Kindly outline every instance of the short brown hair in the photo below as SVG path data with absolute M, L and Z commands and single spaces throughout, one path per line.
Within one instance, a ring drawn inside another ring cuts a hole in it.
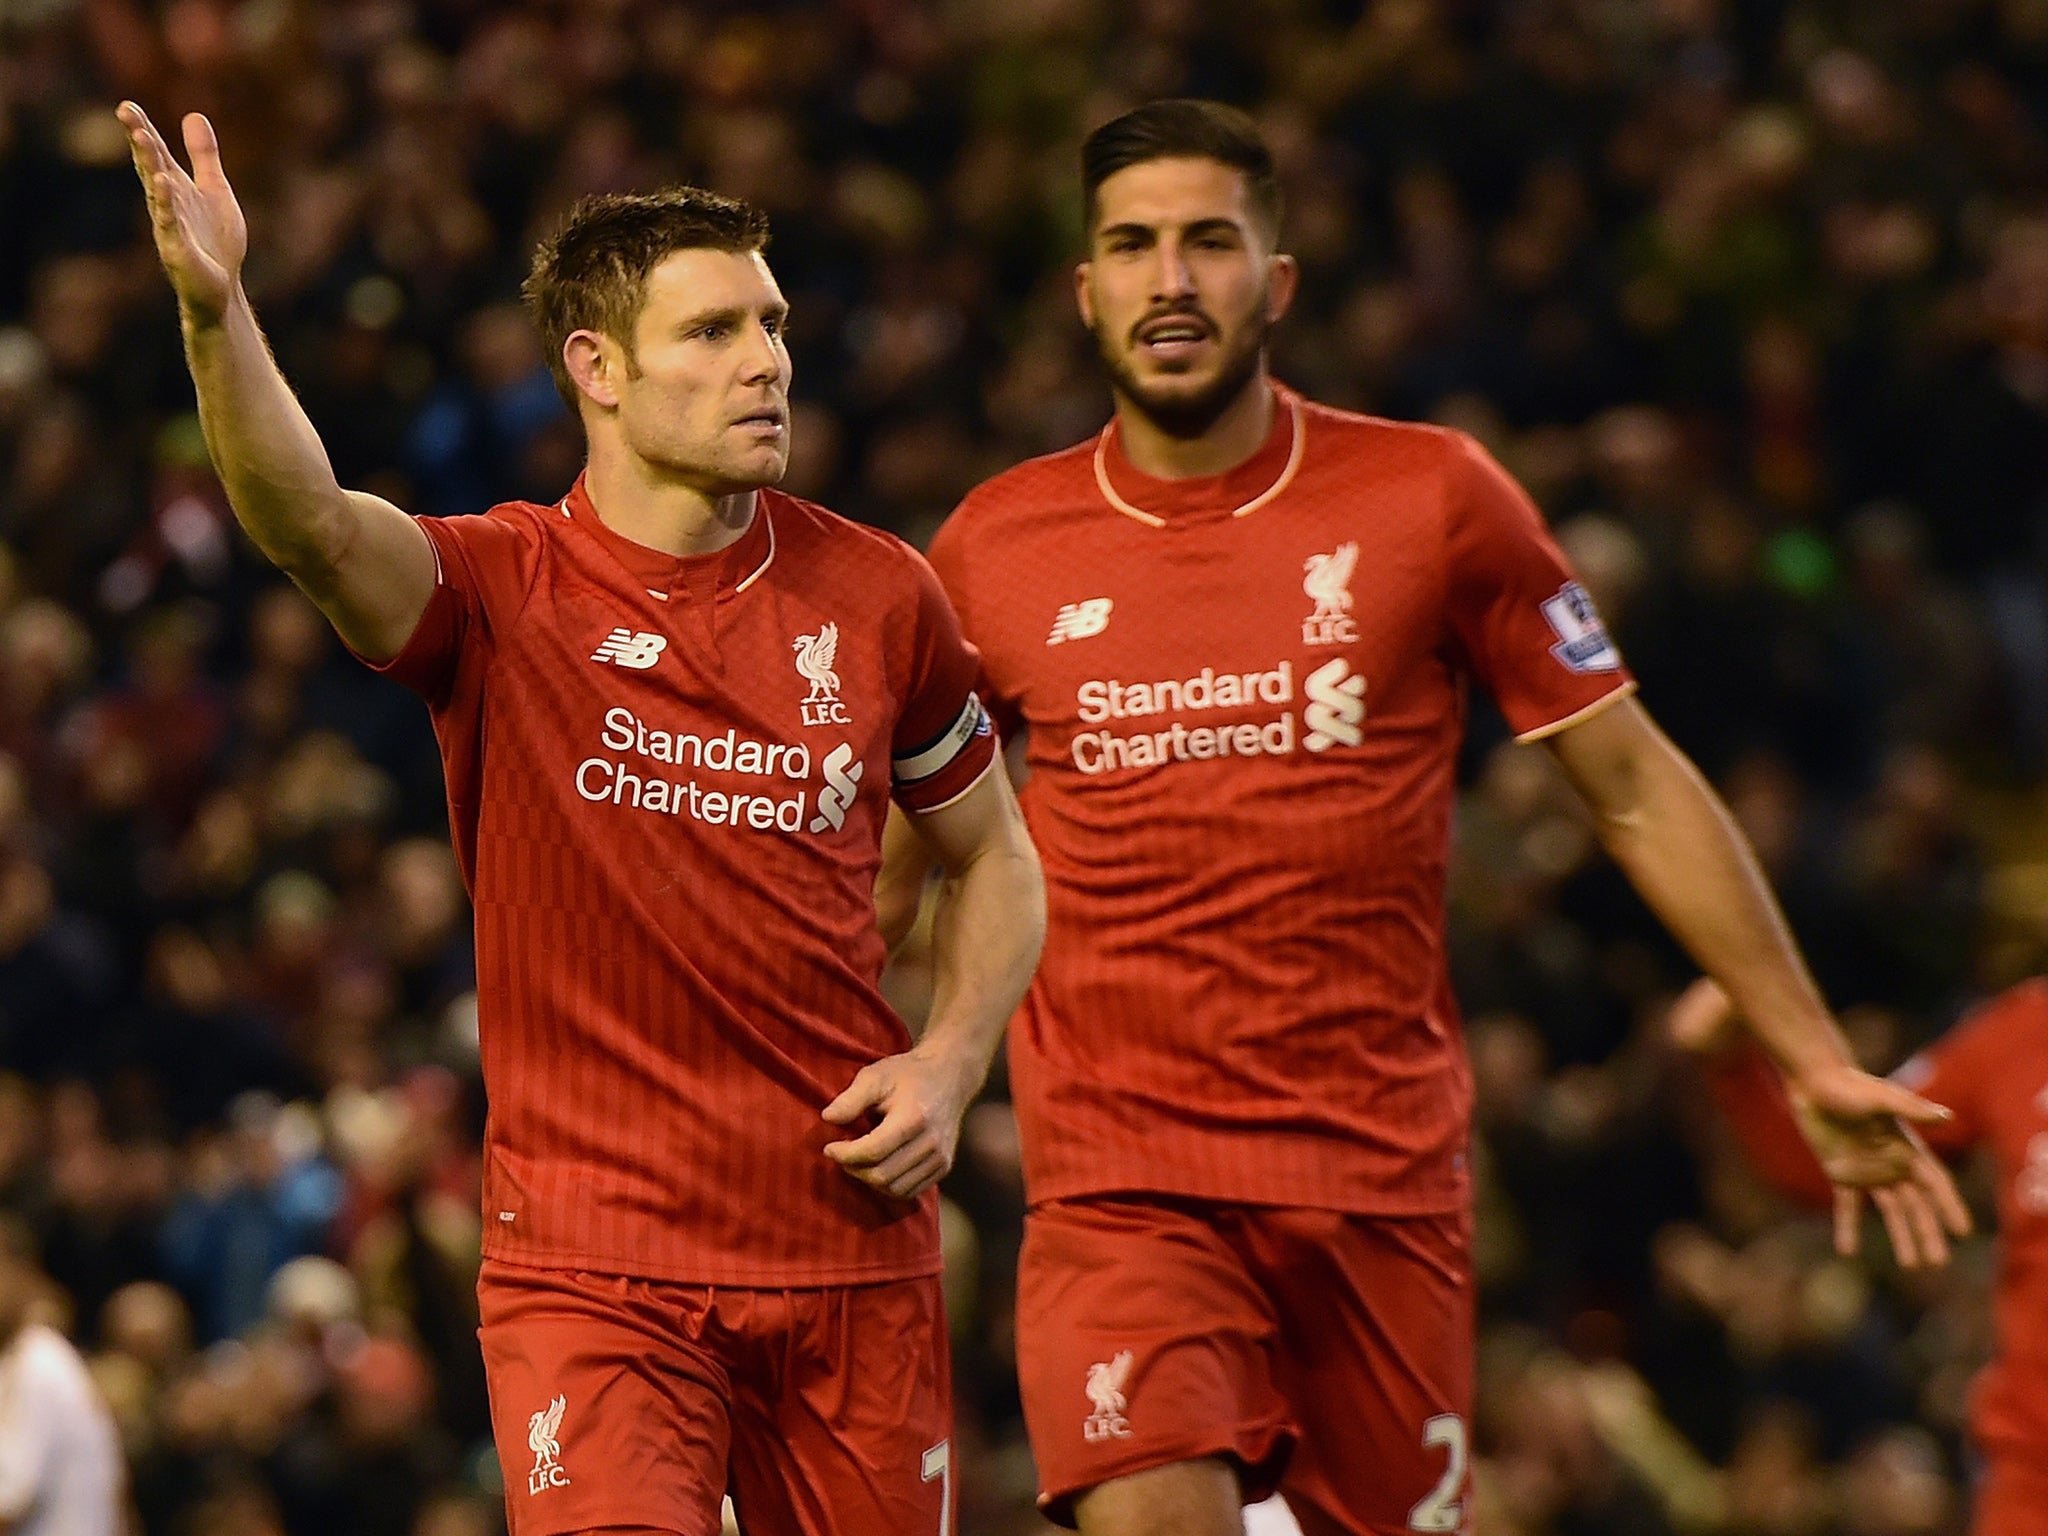
M 1255 212 L 1267 223 L 1267 233 L 1277 236 L 1282 214 L 1282 197 L 1272 156 L 1254 120 L 1243 111 L 1215 101 L 1173 97 L 1148 103 L 1097 128 L 1085 141 L 1081 153 L 1086 226 L 1092 236 L 1097 219 L 1099 188 L 1110 176 L 1133 165 L 1169 158 L 1211 159 L 1245 175 Z
M 539 245 L 521 291 L 547 350 L 549 366 L 561 395 L 574 411 L 579 396 L 562 360 L 565 341 L 575 331 L 587 329 L 617 339 L 631 359 L 633 331 L 644 302 L 647 277 L 666 257 L 678 251 L 704 249 L 738 253 L 762 251 L 770 240 L 767 215 L 744 201 L 692 186 L 678 186 L 647 194 L 598 194 L 579 200 L 558 230 Z

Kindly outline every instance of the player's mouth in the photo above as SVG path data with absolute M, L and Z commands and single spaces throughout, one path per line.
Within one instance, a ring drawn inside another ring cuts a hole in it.
M 759 408 L 735 419 L 733 426 L 764 436 L 780 435 L 787 427 L 787 409 L 777 404 Z
M 1132 333 L 1136 350 L 1142 355 L 1164 365 L 1186 364 L 1195 360 L 1214 340 L 1215 329 L 1203 316 L 1180 312 L 1141 322 Z

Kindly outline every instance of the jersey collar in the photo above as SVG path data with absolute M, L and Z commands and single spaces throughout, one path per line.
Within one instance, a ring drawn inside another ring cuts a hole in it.
M 557 507 L 566 522 L 590 535 L 651 596 L 662 602 L 683 594 L 714 592 L 720 596 L 741 594 L 763 574 L 774 558 L 776 541 L 770 503 L 774 493 L 764 488 L 757 495 L 754 518 L 740 538 L 724 549 L 703 555 L 679 556 L 632 541 L 604 524 L 590 501 L 584 476 L 580 475 Z
M 1249 459 L 1222 474 L 1173 480 L 1155 478 L 1137 469 L 1125 455 L 1114 417 L 1098 438 L 1093 461 L 1096 484 L 1103 497 L 1115 511 L 1152 527 L 1164 528 L 1169 524 L 1245 518 L 1271 502 L 1287 488 L 1301 467 L 1307 426 L 1300 396 L 1276 381 L 1272 385 L 1276 406 L 1269 437 Z

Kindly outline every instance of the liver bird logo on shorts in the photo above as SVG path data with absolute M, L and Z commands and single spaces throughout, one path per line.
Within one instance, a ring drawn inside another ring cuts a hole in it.
M 801 705 L 802 718 L 807 725 L 848 722 L 848 716 L 838 697 L 841 684 L 835 669 L 839 632 L 837 623 L 822 624 L 818 634 L 798 636 L 792 643 L 795 667 L 801 677 L 810 684 L 810 692 Z
M 1129 1437 L 1131 1429 L 1126 1413 L 1128 1402 L 1125 1390 L 1133 1364 L 1132 1350 L 1120 1350 L 1110 1361 L 1093 1363 L 1088 1367 L 1085 1389 L 1094 1409 L 1084 1422 L 1084 1438 L 1092 1444 L 1108 1439 Z
M 1331 552 L 1314 554 L 1305 559 L 1302 588 L 1315 604 L 1312 614 L 1303 621 L 1303 641 L 1310 645 L 1353 644 L 1359 637 L 1358 627 L 1350 615 L 1355 602 L 1349 588 L 1359 555 L 1358 543 L 1348 540 Z
M 529 1494 L 536 1495 L 548 1489 L 568 1486 L 570 1481 L 559 1464 L 560 1452 L 559 1433 L 566 1406 L 566 1395 L 557 1395 L 546 1408 L 531 1415 L 529 1420 L 528 1443 L 536 1458 L 535 1464 L 529 1475 Z

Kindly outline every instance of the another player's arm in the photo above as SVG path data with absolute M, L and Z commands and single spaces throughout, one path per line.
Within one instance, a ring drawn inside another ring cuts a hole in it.
M 372 661 L 387 661 L 403 648 L 427 608 L 435 583 L 435 560 L 428 538 L 410 516 L 380 498 L 340 487 L 322 443 L 271 356 L 240 279 L 248 238 L 244 218 L 222 169 L 217 140 L 205 117 L 190 113 L 182 124 L 192 171 L 187 175 L 140 107 L 130 102 L 118 109 L 147 198 L 156 248 L 178 298 L 182 333 L 208 449 L 239 521 L 257 547 L 309 595 L 353 649 Z
M 1856 1069 L 1845 1039 L 1810 977 L 1752 852 L 1722 801 L 1634 699 L 1627 697 L 1545 740 L 1594 815 L 1602 842 L 1659 917 L 1699 964 L 1724 987 L 1780 1070 L 1806 1136 L 1837 1191 L 1835 1237 L 1845 1252 L 1854 1248 L 1859 1197 L 1867 1192 L 1878 1206 L 1901 1263 L 1942 1262 L 1948 1251 L 1944 1230 L 1962 1235 L 1970 1219 L 1950 1176 L 1909 1126 L 1947 1119 L 1948 1112 L 1899 1086 Z
M 1003 1028 L 1029 983 L 1045 934 L 1043 877 L 1007 775 L 999 762 L 964 796 L 939 810 L 911 813 L 891 840 L 897 879 L 912 892 L 899 928 L 907 930 L 925 874 L 927 849 L 943 870 L 933 927 L 934 998 L 927 1027 L 911 1051 L 871 1064 L 823 1111 L 826 1121 L 844 1126 L 871 1112 L 881 1118 L 865 1136 L 829 1144 L 825 1152 L 860 1181 L 899 1198 L 913 1198 L 951 1169 L 962 1117 L 985 1079 Z

